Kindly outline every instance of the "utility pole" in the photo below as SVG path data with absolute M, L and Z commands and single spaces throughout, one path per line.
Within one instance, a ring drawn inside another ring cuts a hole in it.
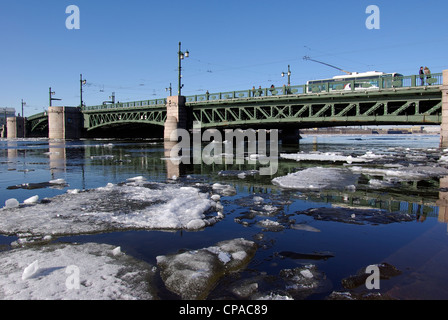
M 53 92 L 50 86 L 49 91 L 49 105 L 51 108 L 52 104 L 53 99 L 54 100 L 58 100 L 59 101 L 63 99 L 52 98 L 53 94 L 54 96 L 55 94 L 54 90 Z
M 86 80 L 83 80 L 82 73 L 80 76 L 80 107 L 82 108 L 84 106 L 83 99 L 83 85 L 86 85 Z
M 26 105 L 26 102 L 23 101 L 23 98 L 21 101 L 21 107 L 22 113 L 21 115 L 24 119 L 24 105 Z
M 184 58 L 188 58 L 189 57 L 189 53 L 188 49 L 185 53 L 181 51 L 181 42 L 179 42 L 178 61 L 178 96 L 181 96 L 181 90 L 183 86 L 183 85 L 181 82 L 182 75 L 181 74 L 182 67 L 181 66 L 181 62 Z
M 26 130 L 24 112 L 24 105 L 26 105 L 26 101 L 25 103 L 23 100 L 22 98 L 21 103 L 22 115 L 21 113 L 22 118 L 23 134 L 23 138 L 27 137 L 26 136 Z

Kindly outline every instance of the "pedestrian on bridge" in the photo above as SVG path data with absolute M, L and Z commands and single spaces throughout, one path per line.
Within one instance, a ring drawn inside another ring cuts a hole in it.
M 426 80 L 429 81 L 427 80 L 431 78 L 431 74 L 430 69 L 426 66 L 425 65 L 424 71 L 425 77 L 426 75 Z M 430 85 L 430 83 L 427 84 Z
M 421 86 L 425 85 L 424 84 L 424 70 L 423 66 L 421 66 L 419 72 L 421 82 Z

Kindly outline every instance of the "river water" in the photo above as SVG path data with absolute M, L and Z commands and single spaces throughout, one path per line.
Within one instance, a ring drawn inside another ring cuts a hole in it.
M 237 280 L 278 275 L 281 270 L 292 268 L 308 263 L 314 264 L 325 279 L 325 284 L 304 296 L 304 299 L 327 299 L 332 292 L 379 293 L 395 299 L 448 299 L 448 236 L 446 206 L 448 181 L 445 177 L 448 164 L 444 158 L 446 151 L 439 148 L 439 135 L 380 135 L 352 136 L 306 135 L 298 145 L 280 145 L 279 169 L 274 176 L 257 175 L 258 164 L 185 165 L 174 166 L 167 160 L 163 140 L 102 140 L 50 141 L 46 139 L 34 139 L 0 140 L 0 205 L 11 199 L 16 199 L 20 202 L 37 195 L 40 200 L 66 194 L 68 190 L 89 190 L 120 183 L 137 176 L 162 185 L 209 185 L 220 184 L 233 187 L 235 192 L 221 195 L 224 218 L 213 225 L 196 231 L 176 230 L 168 232 L 161 230 L 113 230 L 70 234 L 54 237 L 51 242 L 104 243 L 119 246 L 127 254 L 156 266 L 156 257 L 188 249 L 193 250 L 212 246 L 218 242 L 241 237 L 256 242 L 259 250 L 243 272 L 222 278 L 208 295 L 209 299 L 229 297 L 229 289 Z M 369 266 L 386 262 L 399 270 L 399 274 L 380 281 L 380 289 L 367 289 L 365 285 L 350 289 L 343 286 L 342 280 Z M 15 250 L 10 244 L 19 239 L 17 235 L 5 232 L 0 238 L 1 252 Z M 163 288 L 163 282 L 159 281 L 160 299 L 178 299 L 176 295 Z M 294 184 L 289 180 L 273 184 L 273 178 L 286 176 L 297 172 L 310 174 L 294 176 Z M 265 279 L 265 290 L 279 291 L 275 279 L 270 282 Z M 385 214 L 374 219 L 370 215 L 364 215 L 365 209 L 372 209 Z M 318 183 L 329 179 L 331 183 L 325 188 Z M 353 163 L 353 158 L 367 160 Z M 342 173 L 327 169 L 342 169 Z

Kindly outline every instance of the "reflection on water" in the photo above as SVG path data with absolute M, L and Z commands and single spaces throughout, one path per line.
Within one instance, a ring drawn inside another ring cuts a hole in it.
M 371 264 L 388 262 L 402 271 L 401 275 L 382 282 L 381 292 L 399 299 L 448 299 L 448 284 L 444 272 L 448 258 L 448 177 L 429 176 L 423 179 L 409 180 L 399 176 L 392 179 L 361 173 L 356 189 L 340 191 L 336 190 L 314 191 L 283 189 L 272 184 L 273 177 L 258 175 L 260 165 L 250 163 L 240 164 L 182 165 L 173 160 L 171 150 L 175 143 L 148 140 L 136 141 L 111 140 L 51 141 L 43 139 L 0 140 L 0 204 L 13 197 L 20 202 L 36 194 L 41 199 L 53 197 L 70 189 L 92 189 L 122 182 L 131 177 L 142 176 L 151 181 L 190 185 L 219 183 L 231 185 L 238 193 L 221 197 L 226 218 L 215 225 L 198 232 L 181 232 L 131 231 L 61 238 L 54 241 L 90 242 L 95 241 L 119 245 L 130 254 L 155 265 L 156 255 L 172 253 L 185 248 L 197 249 L 213 245 L 219 241 L 240 237 L 258 241 L 259 249 L 255 257 L 241 277 L 265 274 L 274 275 L 286 268 L 293 268 L 310 261 L 290 258 L 309 256 L 314 253 L 331 252 L 332 259 L 320 259 L 314 262 L 332 284 L 326 289 L 311 296 L 312 299 L 325 299 L 333 291 L 344 291 L 341 280 L 356 273 L 359 269 Z M 340 152 L 346 155 L 360 156 L 368 152 L 383 156 L 379 161 L 359 165 L 392 170 L 409 166 L 446 167 L 439 160 L 445 152 L 438 149 L 438 136 L 420 136 L 408 135 L 404 137 L 382 136 L 351 137 L 347 136 L 305 136 L 300 145 L 282 146 L 280 153 L 313 153 Z M 277 177 L 313 167 L 331 167 L 350 168 L 349 163 L 329 161 L 298 161 L 280 158 Z M 397 213 L 410 217 L 399 222 L 359 224 L 352 223 L 357 210 L 366 209 Z M 342 219 L 330 221 L 316 215 L 304 214 L 319 208 L 327 208 L 340 215 Z M 232 279 L 228 279 L 211 294 L 219 299 Z M 1 244 L 12 243 L 12 238 L 0 237 Z M 277 228 L 266 227 L 266 220 L 272 221 Z M 343 216 L 344 211 L 355 215 Z M 50 181 L 65 182 L 56 185 Z M 255 197 L 262 202 L 254 203 Z M 291 253 L 282 256 L 280 252 Z
M 439 212 L 438 217 L 438 221 L 444 223 L 448 223 L 448 177 L 443 177 L 439 179 L 441 180 L 440 181 L 439 198 L 437 202 L 438 210 Z M 448 233 L 448 228 L 447 231 Z

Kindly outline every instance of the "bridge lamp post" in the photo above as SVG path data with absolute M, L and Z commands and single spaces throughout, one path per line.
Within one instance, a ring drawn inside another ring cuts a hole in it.
M 170 86 L 167 88 L 165 88 L 165 91 L 168 92 L 169 91 L 170 92 L 170 96 L 172 96 L 172 85 L 170 82 Z
M 24 107 L 26 104 L 27 103 L 23 101 L 23 98 L 21 101 L 21 106 L 22 114 L 21 114 L 24 119 Z
M 21 107 L 22 113 L 21 115 L 23 120 L 22 124 L 23 122 L 23 138 L 25 138 L 26 134 L 25 120 L 24 113 L 24 107 L 26 104 L 27 103 L 22 100 L 24 99 L 21 99 Z
M 291 73 L 290 69 L 290 65 L 288 65 L 288 70 L 287 74 L 288 78 L 288 85 L 289 87 L 291 83 L 290 82 Z M 283 77 L 285 76 L 285 72 L 282 72 L 281 76 Z
M 63 99 L 52 98 L 54 97 L 51 96 L 55 95 L 55 94 L 54 90 L 53 92 L 50 86 L 49 91 L 49 104 L 50 108 L 52 105 L 52 101 L 54 101 L 58 100 L 59 101 Z
M 84 78 L 84 81 L 81 73 L 80 78 L 80 107 L 82 108 L 84 106 L 83 99 L 83 86 L 86 85 L 86 81 Z
M 178 71 L 179 72 L 178 79 L 178 96 L 181 96 L 181 90 L 183 86 L 183 84 L 181 84 L 181 77 L 182 79 L 181 71 L 182 69 L 181 65 L 181 61 L 189 57 L 189 51 L 183 52 L 181 50 L 181 42 L 179 42 L 178 61 L 179 66 Z

